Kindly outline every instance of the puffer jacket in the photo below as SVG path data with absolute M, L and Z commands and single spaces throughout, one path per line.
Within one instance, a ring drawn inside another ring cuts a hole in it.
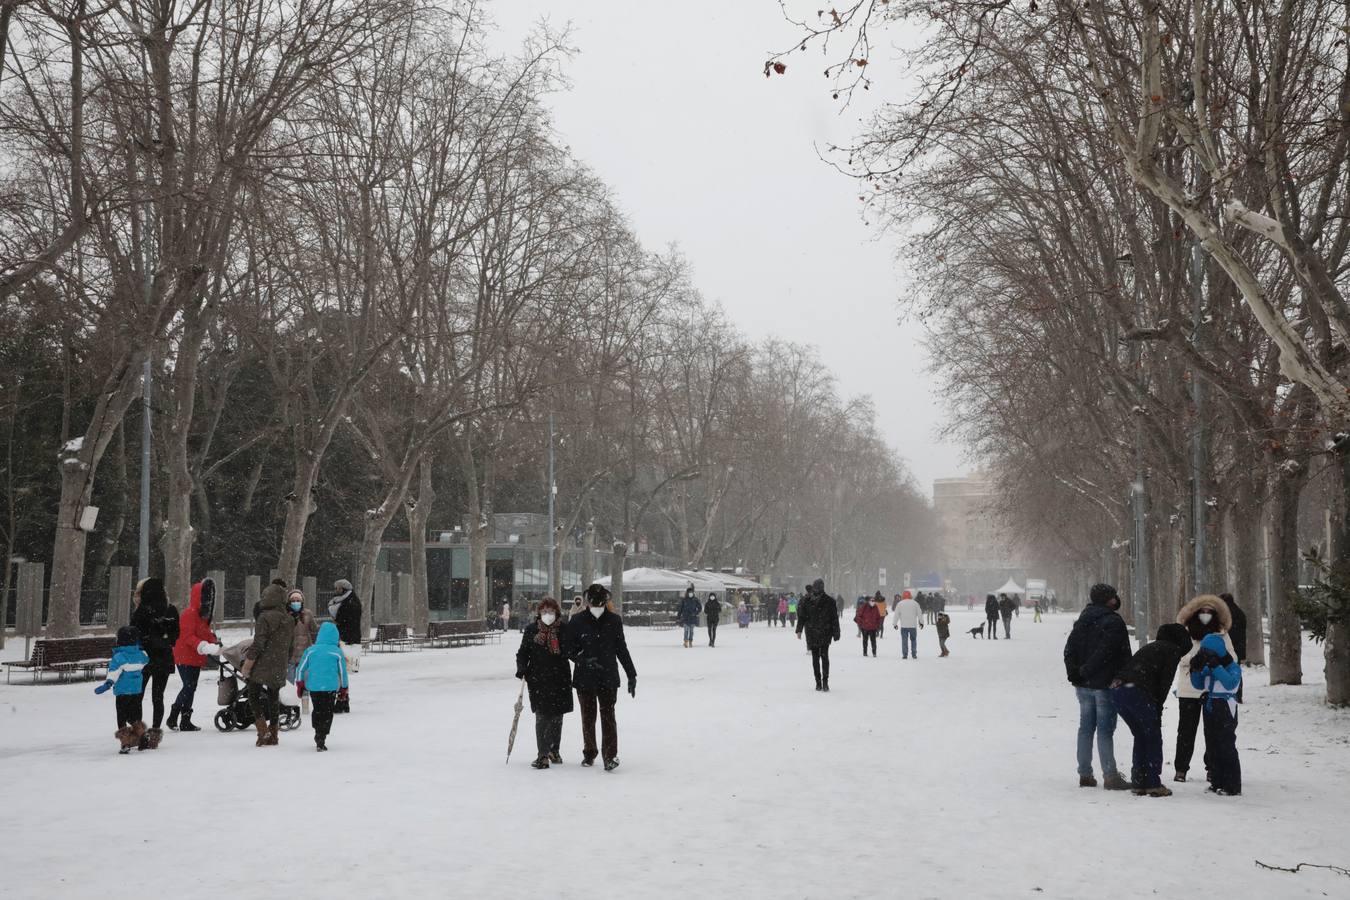
M 1212 634 L 1221 635 L 1228 655 L 1236 659 L 1240 658 L 1228 633 L 1232 623 L 1231 612 L 1221 598 L 1211 595 L 1202 595 L 1194 598 L 1183 606 L 1176 616 L 1176 623 L 1185 626 L 1193 639 L 1198 632 L 1203 637 Z M 1175 693 L 1178 698 L 1197 699 L 1203 695 L 1205 688 L 1196 686 L 1189 671 L 1190 663 L 1201 648 L 1201 640 L 1194 640 L 1190 650 L 1181 659 L 1177 672 Z M 1201 608 L 1213 608 L 1216 614 L 1206 629 L 1196 618 Z
M 1201 643 L 1202 665 L 1196 671 L 1188 673 L 1193 686 L 1199 693 L 1209 693 L 1208 703 L 1217 700 L 1233 701 L 1240 688 L 1242 677 L 1240 665 L 1232 655 L 1227 641 L 1217 634 L 1206 635 Z
M 112 683 L 114 696 L 125 696 L 141 694 L 144 689 L 144 671 L 150 660 L 138 644 L 118 645 L 112 654 L 107 670 L 106 681 Z
M 1103 604 L 1091 604 L 1084 609 L 1076 621 L 1066 642 L 1063 655 L 1068 681 L 1075 686 L 1093 689 L 1105 689 L 1132 655 L 1127 627 L 1118 613 Z
M 1135 652 L 1128 662 L 1117 672 L 1115 678 L 1122 683 L 1133 684 L 1147 692 L 1160 710 L 1165 704 L 1167 693 L 1180 660 L 1190 647 L 1191 641 L 1183 626 L 1173 623 L 1160 626 L 1156 639 Z
M 692 594 L 688 594 L 683 597 L 679 606 L 677 618 L 678 623 L 682 625 L 691 624 L 697 625 L 698 621 L 701 605 L 696 596 Z
M 161 588 L 153 592 L 147 589 L 131 618 L 131 623 L 140 632 L 142 648 L 150 660 L 146 670 L 148 674 L 168 675 L 174 673 L 175 646 L 179 637 L 179 614 L 177 608 L 168 603 Z
M 202 645 L 220 645 L 220 640 L 210 628 L 210 621 L 201 615 L 204 593 L 209 601 L 214 601 L 215 587 L 212 579 L 206 578 L 191 587 L 189 605 L 179 616 L 179 636 L 173 647 L 174 660 L 177 665 L 198 668 L 206 666 L 206 657 L 200 652 Z M 214 605 L 208 601 L 208 606 Z
M 285 606 L 286 588 L 270 583 L 263 592 L 253 640 L 245 655 L 253 663 L 247 677 L 251 681 L 271 687 L 280 687 L 285 684 L 295 624 L 294 620 Z
M 939 638 L 945 639 L 950 636 L 950 617 L 945 614 L 945 612 L 940 612 L 935 621 L 936 631 Z
M 320 629 L 318 622 L 309 610 L 302 608 L 300 612 L 291 614 L 295 621 L 290 658 L 290 665 L 297 665 L 310 647 L 316 642 Z M 324 624 L 334 624 L 334 632 L 337 633 L 337 626 L 333 622 Z
M 872 632 L 878 630 L 881 626 L 881 615 L 876 606 L 872 604 L 864 603 L 857 609 L 854 619 L 859 628 L 865 632 Z
M 316 641 L 305 650 L 297 666 L 296 683 L 304 682 L 306 692 L 335 692 L 348 686 L 348 676 L 345 657 L 339 643 L 339 630 L 333 622 L 325 622 L 318 630 Z
M 986 597 L 985 608 L 985 612 L 988 619 L 996 619 L 999 615 L 999 603 L 996 597 L 990 595 Z

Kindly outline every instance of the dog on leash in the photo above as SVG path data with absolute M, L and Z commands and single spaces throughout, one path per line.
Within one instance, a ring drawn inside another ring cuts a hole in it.
M 983 624 L 968 630 L 972 637 L 984 638 L 985 625 Z

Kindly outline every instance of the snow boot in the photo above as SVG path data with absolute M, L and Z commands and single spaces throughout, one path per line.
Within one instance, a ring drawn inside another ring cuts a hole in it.
M 1098 786 L 1098 782 L 1093 775 L 1080 775 L 1079 787 L 1085 787 L 1094 788 Z
M 262 747 L 266 745 L 267 731 L 267 723 L 263 718 L 257 717 L 254 724 L 257 732 L 257 736 L 255 744 L 256 747 Z
M 132 733 L 138 752 L 147 749 L 149 745 L 149 741 L 146 727 L 143 721 L 139 721 L 130 726 Z
M 265 746 L 275 746 L 279 745 L 279 739 L 278 735 L 279 729 L 279 723 L 273 723 L 269 726 L 265 741 Z
M 1118 772 L 1106 776 L 1103 786 L 1105 790 L 1129 790 L 1135 787 Z
M 119 741 L 119 754 L 128 754 L 136 742 L 132 730 L 131 726 L 124 726 L 115 731 L 115 736 Z
M 584 758 L 580 764 L 584 767 L 593 767 L 594 763 L 594 758 Z
M 182 732 L 194 732 L 199 731 L 202 729 L 191 722 L 192 709 L 184 709 L 181 716 L 181 720 L 177 729 Z
M 1165 797 L 1172 796 L 1173 792 L 1169 788 L 1159 785 L 1159 786 L 1148 788 L 1137 788 L 1133 789 L 1133 793 L 1138 796 Z
M 548 757 L 539 757 L 530 764 L 533 769 L 546 769 L 550 768 L 550 763 Z
M 179 721 L 180 709 L 178 705 L 174 704 L 171 708 L 170 714 L 167 721 L 167 725 L 170 730 L 178 731 L 179 727 Z
M 317 752 L 323 752 L 327 751 L 326 742 L 326 734 L 320 734 L 316 733 L 314 738 Z
M 822 680 L 822 688 L 821 688 L 823 692 L 829 692 L 830 688 L 827 678 Z
M 149 729 L 146 733 L 147 749 L 155 750 L 159 747 L 163 737 L 163 730 L 157 727 Z
M 1174 782 L 1184 783 L 1187 779 L 1187 774 L 1186 770 L 1177 770 L 1174 776 Z
M 560 754 L 556 751 L 553 751 L 548 754 L 548 758 L 551 764 L 559 765 L 563 764 L 563 760 Z
M 617 758 L 606 759 L 604 763 L 604 768 L 606 772 L 611 772 L 620 766 L 620 764 Z

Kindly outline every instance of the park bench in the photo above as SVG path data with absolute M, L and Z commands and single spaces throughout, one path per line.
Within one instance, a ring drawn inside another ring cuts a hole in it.
M 489 643 L 500 643 L 502 632 L 487 629 L 485 620 L 463 620 L 455 621 L 448 620 L 428 623 L 426 643 L 433 647 L 448 647 L 482 645 Z
M 367 644 L 366 649 L 372 652 L 404 652 L 420 649 L 420 643 L 417 639 L 409 637 L 409 630 L 406 625 L 399 623 L 377 624 L 375 637 Z
M 34 643 L 29 660 L 5 661 L 7 684 L 15 668 L 32 672 L 35 685 L 48 672 L 55 673 L 59 682 L 79 678 L 93 679 L 97 671 L 106 669 L 115 646 L 115 638 L 111 636 L 90 636 L 74 638 L 40 638 Z

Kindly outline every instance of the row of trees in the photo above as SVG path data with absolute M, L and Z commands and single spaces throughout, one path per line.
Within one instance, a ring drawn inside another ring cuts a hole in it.
M 1350 704 L 1350 621 L 1345 603 L 1324 590 L 1313 604 L 1299 599 L 1300 524 L 1342 580 L 1350 568 L 1346 512 L 1350 481 L 1350 306 L 1346 298 L 1350 237 L 1350 67 L 1345 6 L 1329 2 L 1154 0 L 1113 4 L 1023 0 L 882 1 L 805 18 L 802 50 L 819 43 L 836 63 L 826 73 L 839 97 L 876 86 L 868 50 L 882 29 L 898 26 L 920 30 L 918 97 L 882 108 L 856 146 L 838 150 L 866 184 L 878 212 L 913 234 L 907 257 L 918 278 L 911 302 L 931 323 L 954 399 L 955 428 L 998 473 L 1009 523 L 1043 551 L 1094 577 L 1115 577 L 1115 561 L 1140 559 L 1142 575 L 1133 586 L 1148 625 L 1167 621 L 1190 593 L 1229 587 L 1261 618 L 1261 597 L 1267 593 L 1271 682 L 1297 684 L 1302 679 L 1300 615 L 1330 626 L 1325 645 L 1328 700 Z M 1262 559 L 1270 556 L 1270 590 L 1263 590 Z
M 928 510 L 898 460 L 877 435 L 869 402 L 843 400 L 813 350 L 745 339 L 697 291 L 678 253 L 647 251 L 627 226 L 601 181 L 566 152 L 540 106 L 566 60 L 565 36 L 540 30 L 511 58 L 487 51 L 488 25 L 477 3 L 423 4 L 415 0 L 242 0 L 232 4 L 29 0 L 3 4 L 0 74 L 0 350 L 7 362 L 0 398 L 6 449 L 6 554 L 52 561 L 48 625 L 53 636 L 77 632 L 81 586 L 102 584 L 108 565 L 132 559 L 143 364 L 153 372 L 154 563 L 177 598 L 206 570 L 349 573 L 368 597 L 381 544 L 391 534 L 413 541 L 414 596 L 426 607 L 425 542 L 429 525 L 467 521 L 471 548 L 470 617 L 484 614 L 490 515 L 496 509 L 544 509 L 550 420 L 556 436 L 560 541 L 585 521 L 614 538 L 616 567 L 641 537 L 687 564 L 838 577 L 864 567 L 916 565 L 933 541 Z M 102 509 L 92 547 L 78 524 L 89 505 Z

